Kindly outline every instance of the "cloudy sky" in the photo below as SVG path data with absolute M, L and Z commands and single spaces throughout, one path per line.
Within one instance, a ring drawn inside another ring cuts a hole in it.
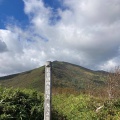
M 49 60 L 53 61 L 55 60 L 68 62 L 86 67 L 95 70 L 107 70 L 115 66 L 119 66 L 120 54 L 120 0 L 0 0 L 0 76 L 16 73 L 28 70 L 44 65 L 45 61 Z

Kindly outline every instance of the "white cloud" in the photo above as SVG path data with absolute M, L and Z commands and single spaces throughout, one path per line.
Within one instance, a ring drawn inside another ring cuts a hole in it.
M 104 70 L 109 71 L 114 70 L 116 66 L 118 66 L 114 59 L 112 60 L 110 60 L 105 63 L 99 67 L 102 69 L 100 70 Z
M 23 29 L 18 26 L 13 25 L 7 26 L 7 30 L 0 30 L 0 37 L 4 43 L 7 47 L 8 51 L 1 53 L 0 62 L 1 67 L 0 72 L 2 74 L 6 74 L 18 72 L 34 68 L 44 64 L 45 60 L 58 60 L 71 62 L 77 64 L 93 69 L 108 69 L 110 66 L 119 65 L 120 52 L 119 47 L 120 49 L 120 13 L 119 15 L 120 7 L 120 1 L 118 0 L 76 0 L 63 0 L 63 4 L 67 8 L 64 10 L 59 8 L 56 13 L 61 19 L 55 22 L 55 24 L 51 24 L 51 19 L 54 15 L 51 7 L 46 8 L 41 0 L 23 0 L 25 4 L 25 9 L 24 7 L 25 14 L 29 16 L 30 25 Z M 7 63 L 4 62 L 7 61 Z
M 5 43 L 5 42 L 2 41 L 2 39 L 0 39 L 0 53 L 5 52 L 7 51 L 7 47 Z

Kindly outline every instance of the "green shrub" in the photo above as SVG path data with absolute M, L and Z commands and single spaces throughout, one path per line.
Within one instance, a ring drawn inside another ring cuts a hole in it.
M 43 94 L 41 94 L 37 92 L 34 90 L 27 90 L 13 89 L 9 89 L 1 87 L 0 88 L 0 120 L 43 120 L 44 118 L 44 113 L 43 102 L 44 104 Z M 58 111 L 53 108 L 52 111 L 52 120 L 66 120 L 66 117 L 58 112 Z
M 104 99 L 94 97 L 86 95 L 82 95 L 82 94 L 77 96 L 73 95 L 68 95 L 70 96 L 63 94 L 65 95 L 60 94 L 62 95 L 57 95 L 53 97 L 53 104 L 55 109 L 59 111 L 59 113 L 60 113 L 67 117 L 66 118 L 65 120 L 120 120 L 120 101 L 119 99 L 115 101 L 111 101 Z M 95 110 L 101 106 L 103 106 L 98 112 Z
M 12 89 L 0 88 L 0 120 L 11 120 L 9 119 L 16 120 L 43 120 L 44 115 L 43 112 L 44 111 L 43 106 L 43 95 L 38 94 L 36 91 L 32 90 L 28 90 Z
M 87 95 L 83 95 L 63 94 L 52 95 L 52 120 L 98 120 L 120 120 L 120 101 L 119 99 L 115 100 L 112 101 L 99 98 L 93 97 Z M 43 120 L 44 118 L 44 114 L 43 101 L 44 103 L 43 95 L 33 90 L 28 90 L 12 89 L 8 89 L 0 87 L 0 120 Z M 97 112 L 96 113 L 96 109 L 100 107 L 100 106 L 104 106 Z

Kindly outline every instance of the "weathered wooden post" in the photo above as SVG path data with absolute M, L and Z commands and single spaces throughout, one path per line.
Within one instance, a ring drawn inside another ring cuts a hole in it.
M 49 61 L 47 61 L 45 67 L 45 88 L 44 103 L 44 120 L 51 120 L 51 88 L 52 90 L 51 86 L 52 82 L 51 80 L 52 70 L 51 72 L 52 68 L 52 63 Z

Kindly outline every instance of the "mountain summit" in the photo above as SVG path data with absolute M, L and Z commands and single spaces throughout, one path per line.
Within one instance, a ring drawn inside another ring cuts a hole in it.
M 85 90 L 89 88 L 89 89 L 94 87 L 95 88 L 100 88 L 105 86 L 105 81 L 104 79 L 106 75 L 106 72 L 98 71 L 94 71 L 80 66 L 65 62 L 55 61 L 53 62 L 52 63 L 52 87 L 53 89 L 62 88 L 73 89 L 78 91 L 81 90 Z M 3 77 L 0 77 L 0 84 L 3 86 L 17 88 L 26 88 L 35 89 L 42 92 L 44 91 L 45 75 L 45 67 L 43 66 L 41 67 L 36 69 L 21 73 L 7 76 Z

